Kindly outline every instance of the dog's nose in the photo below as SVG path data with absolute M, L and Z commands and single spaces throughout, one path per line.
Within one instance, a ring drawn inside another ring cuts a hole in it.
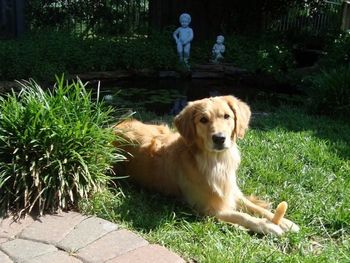
M 226 137 L 221 133 L 216 134 L 212 135 L 212 139 L 214 143 L 214 144 L 219 145 L 220 145 L 224 144 Z

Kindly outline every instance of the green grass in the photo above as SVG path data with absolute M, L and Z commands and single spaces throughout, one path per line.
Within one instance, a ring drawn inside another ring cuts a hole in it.
M 324 117 L 310 116 L 297 109 L 283 108 L 268 115 L 257 115 L 253 118 L 250 130 L 245 139 L 239 142 L 243 161 L 238 173 L 239 184 L 246 194 L 253 194 L 272 202 L 275 206 L 284 199 L 289 203 L 288 217 L 301 226 L 301 231 L 296 234 L 288 234 L 282 237 L 264 236 L 253 234 L 224 223 L 219 222 L 212 218 L 199 216 L 182 202 L 156 194 L 147 192 L 129 185 L 126 179 L 120 181 L 121 187 L 95 196 L 89 201 L 81 204 L 82 210 L 119 223 L 123 226 L 138 232 L 151 242 L 159 243 L 182 255 L 186 259 L 195 262 L 350 262 L 350 124 Z

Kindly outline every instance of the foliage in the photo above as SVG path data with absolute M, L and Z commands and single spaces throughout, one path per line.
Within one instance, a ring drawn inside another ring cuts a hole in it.
M 310 109 L 314 112 L 324 114 L 328 114 L 336 116 L 349 116 L 350 112 L 350 65 L 345 67 L 338 67 L 330 70 L 324 71 L 320 73 L 310 77 L 306 80 L 310 85 L 308 89 L 306 90 L 309 98 L 308 105 Z
M 215 38 L 214 41 L 202 41 L 199 43 L 193 44 L 191 47 L 191 54 L 190 58 L 191 62 L 198 63 L 208 63 L 212 58 L 212 53 L 211 53 L 213 46 L 215 42 Z M 225 45 L 227 44 L 225 43 L 224 43 Z
M 331 69 L 335 67 L 341 66 L 345 66 L 349 65 L 350 61 L 350 32 L 344 32 L 335 37 L 336 38 L 331 38 L 332 42 L 327 45 L 326 50 L 327 55 L 319 62 L 319 65 L 323 68 L 329 68 Z
M 87 45 L 80 39 L 64 32 L 43 32 L 38 34 L 34 33 L 23 39 L 3 41 L 0 44 L 0 57 L 2 61 L 6 61 L 8 63 L 1 65 L 1 73 L 0 78 L 9 80 L 18 79 L 24 79 L 31 77 L 41 80 L 52 80 L 55 74 L 59 73 L 68 72 L 69 69 L 77 67 L 78 71 L 84 57 L 84 52 Z
M 166 69 L 173 68 L 177 65 L 178 61 L 176 53 L 174 44 L 172 42 L 171 33 L 168 31 L 164 31 L 162 32 L 153 32 L 149 37 L 145 38 L 140 38 L 128 40 L 120 41 L 119 40 L 117 48 L 121 49 L 120 51 L 121 63 L 120 67 L 130 69 Z
M 223 62 L 232 63 L 238 67 L 243 68 L 252 73 L 264 73 L 271 74 L 277 77 L 278 76 L 284 74 L 294 68 L 295 68 L 295 63 L 292 51 L 289 45 L 284 40 L 280 38 L 280 34 L 271 35 L 264 36 L 250 36 L 250 37 L 239 35 L 234 35 L 226 36 L 224 44 L 226 48 L 224 56 L 225 58 Z M 214 42 L 205 41 L 192 47 L 191 59 L 196 63 L 207 63 L 211 58 L 211 52 Z
M 291 50 L 286 44 L 273 38 L 267 37 L 257 37 L 251 38 L 235 36 L 226 37 L 225 44 L 227 48 L 225 55 L 226 61 L 231 61 L 235 64 L 252 72 L 261 72 L 278 75 L 278 74 L 282 74 L 295 67 L 295 64 Z
M 111 220 L 137 231 L 151 242 L 159 243 L 181 254 L 187 261 L 202 262 L 348 262 L 350 253 L 350 185 L 350 127 L 348 123 L 326 117 L 310 116 L 294 108 L 284 107 L 274 112 L 263 114 L 255 114 L 249 131 L 246 136 L 239 144 L 242 156 L 242 163 L 238 172 L 238 181 L 244 193 L 256 195 L 273 203 L 274 208 L 282 199 L 290 203 L 286 216 L 301 225 L 301 232 L 296 234 L 291 233 L 279 238 L 252 234 L 228 224 L 219 222 L 210 217 L 199 216 L 182 202 L 153 193 L 133 188 L 126 184 L 116 190 L 99 193 L 80 205 L 83 211 Z
M 66 84 L 62 76 L 52 90 L 44 91 L 39 85 L 32 81 L 22 83 L 22 89 L 19 94 L 13 93 L 0 98 L 0 201 L 2 210 L 15 209 L 22 209 L 21 212 L 29 212 L 34 208 L 41 212 L 45 210 L 66 209 L 76 204 L 79 199 L 86 198 L 92 193 L 99 191 L 105 187 L 110 178 L 107 173 L 115 161 L 122 160 L 123 156 L 115 152 L 115 147 L 111 144 L 116 139 L 111 129 L 106 127 L 112 120 L 112 109 L 107 107 L 101 102 L 92 102 L 91 93 L 86 91 L 80 80 Z
M 44 29 L 48 27 L 54 28 L 60 30 L 69 30 L 70 32 L 79 33 L 85 36 L 92 35 L 97 35 L 102 36 L 143 34 L 147 33 L 148 3 L 142 0 L 126 1 L 110 1 L 78 0 L 74 1 L 56 0 L 47 1 L 39 0 L 33 0 L 28 3 L 26 10 L 27 19 L 32 28 L 37 29 Z
M 129 38 L 83 38 L 64 31 L 42 31 L 36 33 L 34 32 L 22 39 L 18 40 L 8 40 L 0 42 L 0 60 L 7 62 L 0 65 L 0 80 L 26 79 L 30 77 L 40 80 L 53 80 L 54 75 L 60 73 L 68 73 L 72 74 L 76 73 L 92 71 L 99 71 L 123 69 L 142 69 L 146 68 L 153 69 L 174 67 L 177 63 L 176 52 L 168 32 L 155 34 L 149 37 Z

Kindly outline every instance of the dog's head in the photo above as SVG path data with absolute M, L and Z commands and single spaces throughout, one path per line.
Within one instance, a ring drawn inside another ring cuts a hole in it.
M 246 130 L 248 126 L 251 113 L 248 105 L 247 104 L 232 96 L 223 96 L 219 97 L 207 98 L 189 103 L 175 118 L 175 125 L 181 135 L 188 144 L 195 144 L 204 150 L 212 152 L 220 152 L 230 148 L 233 142 L 238 138 L 243 138 Z

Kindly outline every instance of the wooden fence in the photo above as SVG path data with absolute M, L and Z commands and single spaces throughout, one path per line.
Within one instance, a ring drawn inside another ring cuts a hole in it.
M 75 33 L 91 36 L 103 35 L 124 36 L 144 35 L 149 33 L 150 25 L 150 10 L 150 0 L 33 0 L 29 1 L 21 0 L 0 0 L 0 37 L 13 36 L 17 35 L 18 17 L 17 2 L 27 2 L 26 14 L 27 20 L 27 28 L 36 29 L 41 29 L 47 27 L 61 29 L 67 29 Z M 278 19 L 272 20 L 266 19 L 265 23 L 265 29 L 270 29 L 280 31 L 296 30 L 297 31 L 305 31 L 316 33 L 335 29 L 339 29 L 342 22 L 342 4 L 343 0 L 319 0 L 320 7 L 314 8 L 307 6 L 289 9 L 288 13 Z
M 268 22 L 266 27 L 273 30 L 280 31 L 305 31 L 312 32 L 316 34 L 321 32 L 339 29 L 341 25 L 342 15 L 342 0 L 327 1 L 326 0 L 321 7 L 317 9 L 313 9 L 307 6 L 303 7 L 290 8 L 287 14 L 278 19 Z

